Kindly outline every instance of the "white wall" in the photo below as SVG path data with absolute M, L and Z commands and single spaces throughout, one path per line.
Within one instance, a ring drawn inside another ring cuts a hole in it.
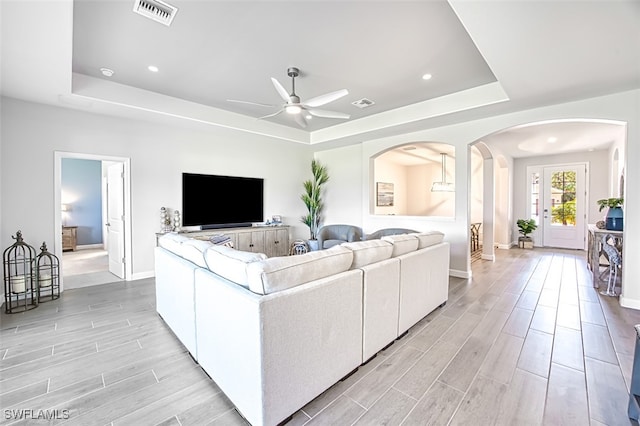
M 330 179 L 326 186 L 323 220 L 323 224 L 348 224 L 359 225 L 361 213 L 366 207 L 361 204 L 362 196 L 362 165 L 360 161 L 362 148 L 359 144 L 335 150 L 319 152 L 314 157 L 327 166 Z M 373 192 L 371 199 L 375 201 L 375 189 L 372 184 Z M 352 161 L 355 157 L 359 161 Z
M 2 196 L 0 236 L 1 247 L 6 247 L 12 243 L 10 236 L 21 228 L 26 241 L 35 246 L 54 240 L 54 214 L 60 214 L 54 203 L 54 151 L 61 151 L 131 158 L 132 259 L 133 277 L 147 276 L 153 272 L 154 260 L 155 233 L 159 231 L 159 207 L 164 206 L 181 209 L 181 172 L 190 172 L 265 178 L 265 219 L 279 213 L 286 224 L 294 226 L 292 238 L 307 238 L 307 228 L 298 220 L 305 211 L 299 196 L 302 191 L 302 181 L 310 177 L 311 148 L 301 144 L 283 142 L 246 133 L 206 126 L 179 127 L 99 115 L 73 110 L 2 98 L 1 183 Z M 217 200 L 214 194 L 202 194 L 211 197 L 211 208 L 221 208 L 234 200 Z
M 594 223 L 603 218 L 605 212 L 598 212 L 599 207 L 595 200 L 608 197 L 609 168 L 608 151 L 602 150 L 590 152 L 581 152 L 558 155 L 542 156 L 514 159 L 514 186 L 513 209 L 516 219 L 526 218 L 527 196 L 528 192 L 526 170 L 528 166 L 539 166 L 558 165 L 572 163 L 587 163 L 588 171 L 586 212 L 587 216 L 587 223 Z M 515 226 L 512 230 L 515 237 L 519 231 Z

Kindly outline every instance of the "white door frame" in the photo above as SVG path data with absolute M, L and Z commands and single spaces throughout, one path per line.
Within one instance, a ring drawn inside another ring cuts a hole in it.
M 62 183 L 61 185 L 62 159 L 66 158 L 105 161 L 120 162 L 124 164 L 124 213 L 125 219 L 124 230 L 125 234 L 124 239 L 124 243 L 125 271 L 124 280 L 128 281 L 132 279 L 132 239 L 131 216 L 130 164 L 130 158 L 70 152 L 54 151 L 54 243 L 54 251 L 61 259 L 62 253 L 62 236 L 61 232 L 62 226 L 61 197 Z M 60 274 L 60 283 L 61 291 L 64 291 L 64 286 L 62 274 Z
M 558 167 L 585 166 L 584 195 L 584 201 L 583 208 L 584 212 L 585 236 L 582 249 L 586 250 L 586 239 L 587 207 L 589 204 L 589 162 L 574 162 L 572 163 L 547 164 L 530 166 L 526 166 L 526 219 L 531 218 L 531 184 L 532 186 L 531 176 L 533 172 L 539 172 L 541 181 L 544 181 L 544 169 L 548 167 Z M 534 240 L 534 245 L 538 247 L 544 247 L 544 212 L 540 211 L 538 223 L 538 228 L 530 234 Z M 541 201 L 544 196 L 542 187 L 541 185 L 539 196 Z

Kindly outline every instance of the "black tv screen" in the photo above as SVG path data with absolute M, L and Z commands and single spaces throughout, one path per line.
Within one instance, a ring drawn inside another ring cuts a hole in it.
M 220 227 L 243 226 L 250 226 L 253 222 L 264 222 L 263 207 L 263 179 L 257 178 L 211 175 L 187 173 L 183 173 L 182 180 L 182 218 L 183 226 L 200 226 L 204 229 Z

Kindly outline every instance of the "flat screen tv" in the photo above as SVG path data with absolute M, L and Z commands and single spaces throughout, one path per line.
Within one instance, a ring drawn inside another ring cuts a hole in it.
M 212 175 L 188 173 L 183 173 L 182 180 L 182 218 L 183 226 L 199 226 L 203 229 L 243 226 L 249 226 L 253 223 L 264 221 L 263 208 L 263 179 L 257 178 Z

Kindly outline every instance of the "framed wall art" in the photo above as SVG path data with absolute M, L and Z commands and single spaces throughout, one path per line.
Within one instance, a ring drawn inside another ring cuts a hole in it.
M 376 206 L 394 206 L 394 183 L 378 182 L 376 184 Z

